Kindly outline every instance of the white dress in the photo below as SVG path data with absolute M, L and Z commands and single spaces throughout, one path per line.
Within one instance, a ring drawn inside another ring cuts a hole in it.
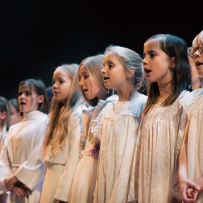
M 160 103 L 153 105 L 147 113 L 143 117 L 138 138 L 137 146 L 136 151 L 136 172 L 135 177 L 136 183 L 136 187 L 138 187 L 138 192 L 136 189 L 136 198 L 138 194 L 138 203 L 166 203 L 170 202 L 173 196 L 179 199 L 181 199 L 179 191 L 178 174 L 178 167 L 179 155 L 180 147 L 182 142 L 187 119 L 186 114 L 183 108 L 179 102 L 180 98 L 183 97 L 184 93 L 182 93 L 171 106 L 163 107 Z
M 62 149 L 59 149 L 55 155 L 49 156 L 51 151 L 51 146 L 49 147 L 43 162 L 47 167 L 45 175 L 42 193 L 40 203 L 54 203 L 59 200 L 67 202 L 70 189 L 74 173 L 79 160 L 79 148 L 78 144 L 79 142 L 82 129 L 81 114 L 82 108 L 80 105 L 76 110 L 71 113 L 67 123 L 68 127 L 68 133 Z
M 188 133 L 187 157 L 187 161 L 188 179 L 189 179 L 194 182 L 198 179 L 203 175 L 203 122 L 203 88 L 194 91 L 187 96 L 180 100 L 181 103 L 185 109 L 189 120 L 190 120 L 190 123 Z M 203 192 L 201 192 L 198 199 L 197 203 L 203 203 Z
M 1 187 L 3 187 L 3 182 L 7 178 L 14 174 L 19 180 L 23 182 L 33 191 L 29 198 L 20 198 L 11 192 L 9 198 L 9 202 L 16 203 L 27 203 L 25 202 L 34 203 L 39 203 L 42 188 L 44 171 L 45 168 L 41 162 L 31 173 L 29 170 L 23 169 L 23 166 L 26 162 L 32 156 L 38 156 L 39 154 L 35 154 L 35 150 L 41 145 L 45 132 L 48 120 L 48 116 L 40 111 L 31 111 L 33 112 L 26 113 L 22 122 L 16 124 L 10 127 L 8 134 L 8 139 L 6 140 L 1 153 L 0 160 L 0 175 Z M 41 170 L 41 179 L 33 178 L 32 175 L 36 173 L 37 170 Z
M 147 99 L 147 97 L 141 94 L 136 93 L 135 98 L 128 102 L 122 102 L 118 101 L 117 103 L 111 105 L 104 113 L 102 118 L 101 129 L 101 142 L 99 159 L 98 168 L 98 172 L 95 190 L 94 193 L 94 203 L 122 203 L 133 200 L 135 195 L 134 188 L 133 163 L 137 139 L 138 132 L 141 119 L 141 112 L 143 109 Z
M 99 100 L 98 103 L 93 112 L 93 116 L 90 123 L 89 127 L 89 131 L 88 134 L 87 134 L 83 134 L 82 138 L 82 142 L 86 141 L 85 142 L 85 148 L 83 152 L 82 151 L 83 157 L 78 164 L 74 177 L 73 182 L 71 189 L 70 195 L 68 201 L 70 203 L 92 203 L 93 201 L 93 194 L 95 187 L 97 172 L 97 164 L 98 160 L 93 156 L 90 156 L 89 151 L 91 149 L 93 149 L 95 142 L 100 142 L 100 128 L 101 120 L 103 113 L 108 106 L 113 102 L 115 102 L 118 100 L 118 96 L 114 95 L 109 97 L 105 100 Z M 84 137 L 86 135 L 85 139 Z

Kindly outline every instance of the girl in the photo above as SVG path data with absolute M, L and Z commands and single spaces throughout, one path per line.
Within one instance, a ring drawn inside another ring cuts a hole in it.
M 3 97 L 0 97 L 0 153 L 3 146 L 4 142 L 7 137 L 8 130 L 10 126 L 11 119 L 10 118 L 10 109 L 8 101 Z
M 187 127 L 185 131 L 184 141 L 183 142 L 181 148 L 180 156 L 179 177 L 182 198 L 184 202 L 194 202 L 203 203 L 203 164 L 202 160 L 203 154 L 202 148 L 203 138 L 203 89 L 201 88 L 194 91 L 186 97 L 181 100 L 181 102 L 186 111 L 188 118 Z M 196 67 L 199 77 L 203 77 L 203 30 L 194 38 L 189 54 L 194 58 Z
M 101 126 L 101 143 L 98 168 L 98 173 L 96 186 L 94 194 L 94 202 L 106 203 L 104 202 L 113 203 L 126 202 L 134 199 L 134 184 L 132 167 L 138 131 L 139 126 L 141 119 L 141 111 L 143 110 L 147 97 L 137 92 L 137 91 L 143 79 L 142 61 L 140 56 L 135 52 L 127 48 L 116 46 L 111 46 L 106 49 L 103 65 L 104 64 L 102 71 L 105 88 L 115 89 L 118 93 L 119 98 L 118 102 L 112 104 L 103 114 Z
M 0 153 L 3 146 L 5 139 L 7 138 L 8 130 L 10 126 L 10 110 L 8 101 L 3 97 L 0 97 Z M 2 194 L 3 192 L 3 190 L 2 192 L 0 188 L 0 202 L 2 203 L 6 202 L 7 198 L 7 194 L 6 193 Z
M 88 134 L 83 134 L 81 137 L 81 146 L 85 145 L 85 149 L 83 148 L 83 157 L 80 161 L 77 167 L 74 177 L 71 190 L 69 197 L 69 203 L 79 203 L 77 202 L 86 203 L 93 203 L 93 193 L 95 186 L 96 179 L 97 173 L 97 161 L 98 151 L 95 146 L 99 147 L 100 137 L 100 127 L 101 119 L 102 115 L 105 110 L 112 102 L 117 100 L 117 95 L 110 96 L 103 84 L 103 79 L 101 71 L 103 67 L 103 63 L 104 55 L 96 55 L 98 56 L 88 57 L 82 61 L 79 67 L 79 71 L 78 75 L 79 79 L 79 84 L 84 98 L 90 106 L 95 106 L 95 109 L 91 108 L 93 112 L 93 116 L 89 124 L 88 130 Z M 82 123 L 87 123 L 85 118 Z
M 24 169 L 19 173 L 18 168 L 23 168 L 23 163 L 27 161 L 30 156 L 37 156 L 34 153 L 44 135 L 47 123 L 48 118 L 46 114 L 48 110 L 48 103 L 45 86 L 42 81 L 38 80 L 31 79 L 27 79 L 19 84 L 18 98 L 18 102 L 20 107 L 20 112 L 23 112 L 24 116 L 23 121 L 14 125 L 10 127 L 7 141 L 3 147 L 0 159 L 0 180 L 2 184 L 7 182 L 10 176 L 14 179 L 18 186 L 22 187 L 13 187 L 8 190 L 12 191 L 9 197 L 9 202 L 17 203 L 26 202 L 35 203 L 39 202 L 42 186 L 43 181 L 39 182 L 35 186 L 34 188 L 32 187 L 34 183 L 29 178 L 30 174 L 28 170 L 25 174 Z M 26 184 L 32 191 L 32 194 L 27 198 L 21 198 L 28 195 L 21 183 L 22 182 Z M 17 179 L 21 181 L 21 182 L 17 182 Z M 34 170 L 37 171 L 38 167 Z
M 47 168 L 45 176 L 41 199 L 40 202 L 44 203 L 63 202 L 67 202 L 71 184 L 74 172 L 76 167 L 79 160 L 79 150 L 78 143 L 80 138 L 82 126 L 81 125 L 81 106 L 79 106 L 83 101 L 81 95 L 78 85 L 78 81 L 77 76 L 78 65 L 73 64 L 71 65 L 65 65 L 58 67 L 55 71 L 53 75 L 53 92 L 54 96 L 52 100 L 52 108 L 50 114 L 50 120 L 48 126 L 48 131 L 45 136 L 43 143 L 43 153 L 44 163 Z
M 148 99 L 143 112 L 143 117 L 138 138 L 138 142 L 136 150 L 136 175 L 135 179 L 137 184 L 136 197 L 138 196 L 138 203 L 161 203 L 176 202 L 175 197 L 179 199 L 177 174 L 178 170 L 178 161 L 180 146 L 181 144 L 186 123 L 186 116 L 179 102 L 180 98 L 183 97 L 183 90 L 191 90 L 191 84 L 190 67 L 187 54 L 187 48 L 185 43 L 182 39 L 172 35 L 167 34 L 165 35 L 160 34 L 151 37 L 144 43 L 144 58 L 143 62 L 145 74 L 148 84 Z
M 9 103 L 11 111 L 11 125 L 13 125 L 21 121 L 22 121 L 23 118 L 22 117 L 20 114 L 21 114 L 20 111 L 17 99 L 13 99 L 9 100 Z

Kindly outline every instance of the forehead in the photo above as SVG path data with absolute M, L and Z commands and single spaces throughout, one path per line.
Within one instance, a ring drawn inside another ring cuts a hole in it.
M 66 72 L 63 68 L 59 67 L 54 71 L 53 78 L 62 77 L 68 77 L 69 79 L 69 73 L 68 75 L 67 70 Z
M 88 72 L 85 66 L 83 64 L 79 69 L 79 75 L 82 75 L 84 73 L 88 73 Z
M 106 53 L 104 57 L 104 63 L 111 61 L 114 62 L 120 62 L 119 57 L 117 56 L 112 53 Z
M 198 47 L 203 44 L 203 34 L 198 36 L 193 40 L 192 46 L 194 47 Z
M 24 84 L 19 87 L 19 91 L 30 91 L 30 86 L 29 85 L 25 83 L 26 84 Z M 33 89 L 32 85 L 31 88 Z
M 159 43 L 157 42 L 159 41 L 151 40 L 144 43 L 144 51 L 151 51 L 149 50 L 160 51 L 161 50 L 160 47 Z

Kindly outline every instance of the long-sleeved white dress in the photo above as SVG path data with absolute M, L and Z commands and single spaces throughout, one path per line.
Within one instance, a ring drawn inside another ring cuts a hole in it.
M 91 149 L 93 149 L 94 145 L 96 142 L 100 142 L 100 128 L 101 120 L 103 113 L 106 109 L 112 102 L 116 102 L 118 100 L 118 96 L 117 95 L 113 95 L 104 100 L 99 100 L 98 103 L 93 112 L 93 115 L 90 123 L 89 126 L 88 134 L 82 134 L 85 136 L 82 136 L 81 141 L 84 143 L 85 147 L 84 151 L 82 152 L 83 156 L 79 163 L 78 164 L 74 177 L 68 201 L 70 203 L 92 203 L 93 201 L 93 194 L 95 187 L 97 172 L 97 164 L 98 160 L 93 156 L 90 156 L 89 151 Z
M 152 106 L 150 109 L 143 117 L 138 138 L 137 146 L 136 151 L 136 168 L 135 172 L 136 187 L 138 187 L 136 191 L 136 198 L 138 195 L 138 203 L 166 203 L 171 202 L 173 197 L 180 199 L 179 187 L 178 178 L 178 167 L 179 155 L 180 147 L 182 142 L 187 119 L 186 114 L 184 110 L 179 101 L 184 96 L 183 92 L 176 100 L 174 103 L 169 106 L 165 107 L 161 105 L 163 103 L 158 103 Z
M 79 149 L 78 142 L 79 144 L 82 129 L 82 125 L 81 116 L 82 107 L 80 105 L 76 110 L 71 113 L 67 124 L 68 126 L 68 133 L 65 140 L 64 144 L 63 149 L 59 149 L 56 154 L 55 154 L 50 157 L 51 147 L 50 145 L 48 149 L 43 163 L 47 166 L 44 181 L 41 198 L 40 203 L 54 203 L 60 200 L 66 202 L 68 201 L 69 192 L 71 186 L 74 173 L 79 160 Z
M 101 142 L 99 159 L 98 168 L 98 172 L 95 190 L 94 193 L 94 203 L 122 203 L 133 200 L 135 192 L 134 184 L 133 167 L 133 163 L 136 145 L 138 132 L 140 124 L 141 118 L 141 112 L 146 104 L 147 97 L 137 92 L 134 99 L 128 102 L 121 102 L 119 101 L 109 107 L 104 113 L 102 118 L 101 129 Z
M 186 111 L 188 118 L 190 122 L 188 131 L 187 154 L 187 167 L 188 179 L 189 179 L 194 182 L 200 178 L 203 174 L 203 121 L 203 88 L 200 88 L 187 95 L 187 96 L 180 100 L 181 103 Z M 198 198 L 198 203 L 203 203 L 203 192 L 201 192 Z
M 8 134 L 8 139 L 6 140 L 1 153 L 0 160 L 0 175 L 1 187 L 3 187 L 3 181 L 7 178 L 14 174 L 19 180 L 23 182 L 32 190 L 32 193 L 27 200 L 27 198 L 20 198 L 11 192 L 9 198 L 8 202 L 17 203 L 27 203 L 25 202 L 34 203 L 38 203 L 40 199 L 42 189 L 43 179 L 45 168 L 41 162 L 35 169 L 30 170 L 23 167 L 27 160 L 28 161 L 30 157 L 35 156 L 39 156 L 39 153 L 35 154 L 37 148 L 40 146 L 44 136 L 48 120 L 48 116 L 40 111 L 33 111 L 28 113 L 25 113 L 23 121 L 14 125 L 10 127 Z M 39 179 L 33 177 L 34 174 L 39 171 L 40 169 L 40 174 Z

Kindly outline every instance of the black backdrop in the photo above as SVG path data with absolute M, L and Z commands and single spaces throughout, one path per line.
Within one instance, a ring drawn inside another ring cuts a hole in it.
M 202 1 L 182 1 L 176 0 L 166 1 L 162 0 L 152 1 L 144 0 L 118 1 L 104 0 L 106 1 L 94 0 L 75 1 L 67 0 L 7 0 L 0 3 L 0 11 L 1 15 L 0 22 L 1 29 L 0 36 L 0 95 L 10 99 L 16 96 L 18 83 L 23 79 L 32 78 L 41 78 L 48 87 L 52 84 L 52 75 L 55 68 L 61 64 L 70 63 L 80 63 L 85 57 L 98 54 L 103 52 L 107 46 L 111 44 L 123 46 L 133 49 L 142 55 L 143 44 L 147 38 L 155 34 L 162 33 L 168 33 L 177 35 L 185 40 L 190 47 L 193 39 L 203 28 L 202 17 L 201 12 L 203 5 Z

